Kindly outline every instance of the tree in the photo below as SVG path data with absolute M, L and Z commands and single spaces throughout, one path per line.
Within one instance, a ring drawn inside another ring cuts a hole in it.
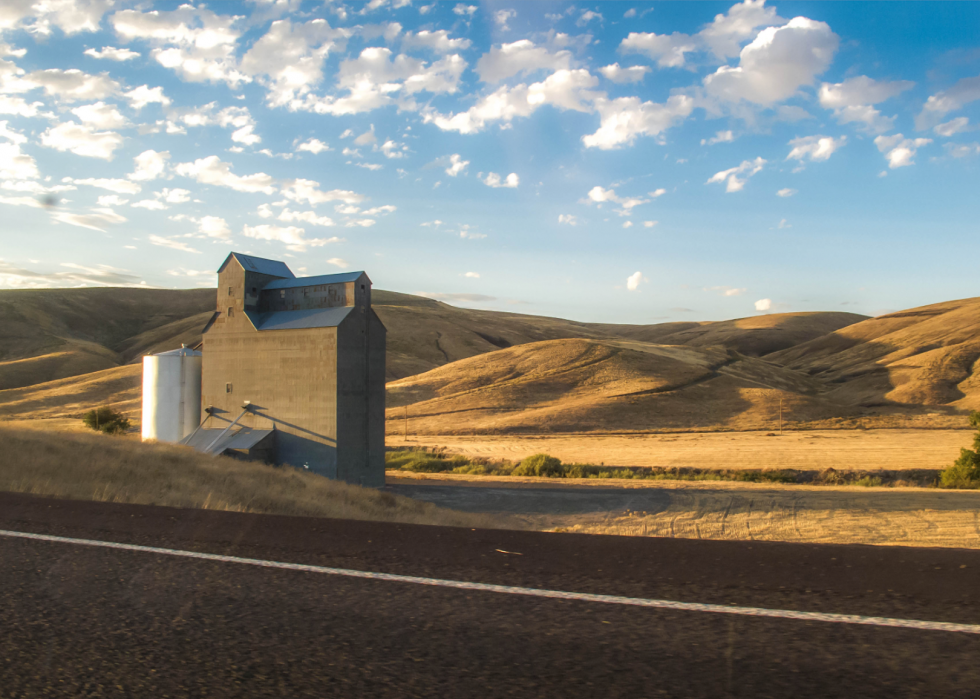
M 94 430 L 108 434 L 117 434 L 122 433 L 130 428 L 130 421 L 122 414 L 113 410 L 107 406 L 104 406 L 87 412 L 82 419 L 84 424 Z
M 980 412 L 973 411 L 970 416 L 970 425 L 978 430 L 974 437 L 973 450 L 962 448 L 960 456 L 953 465 L 944 470 L 940 476 L 940 483 L 943 488 L 976 488 L 980 483 Z

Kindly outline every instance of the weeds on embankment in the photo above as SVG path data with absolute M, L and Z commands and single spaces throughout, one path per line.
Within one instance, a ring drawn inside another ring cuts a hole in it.
M 291 467 L 279 467 L 202 454 L 188 447 L 159 443 L 147 443 L 95 433 L 56 433 L 0 427 L 0 490 L 80 500 L 92 500 L 177 507 L 469 527 L 501 527 L 500 520 L 488 516 L 458 512 L 378 490 L 335 481 Z
M 770 470 L 698 468 L 634 467 L 619 467 L 585 464 L 564 464 L 559 459 L 543 454 L 533 455 L 520 462 L 500 461 L 449 454 L 440 449 L 393 449 L 386 452 L 386 469 L 422 473 L 443 473 L 503 476 L 530 476 L 571 479 L 613 479 L 691 481 L 719 481 L 788 484 L 873 487 L 883 486 L 904 487 L 935 487 L 940 484 L 938 472 L 931 470 L 881 471 L 837 470 L 810 471 L 789 469 Z

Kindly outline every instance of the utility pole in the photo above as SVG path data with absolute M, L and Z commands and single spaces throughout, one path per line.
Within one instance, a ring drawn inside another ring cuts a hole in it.
M 780 394 L 779 413 L 779 431 L 780 437 L 782 434 L 782 418 L 783 402 L 783 398 Z
M 406 403 L 405 408 L 405 415 L 404 426 L 405 434 L 404 438 L 407 443 L 408 439 L 408 406 Z

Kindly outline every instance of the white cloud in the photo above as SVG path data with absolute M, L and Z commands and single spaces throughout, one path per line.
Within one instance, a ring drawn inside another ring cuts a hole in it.
M 0 143 L 0 177 L 21 180 L 33 179 L 40 176 L 36 163 L 33 157 L 22 152 L 18 143 Z
M 735 141 L 733 131 L 729 130 L 715 132 L 716 135 L 708 139 L 702 139 L 700 143 L 703 145 L 714 145 L 720 143 L 726 143 Z
M 576 21 L 576 25 L 583 28 L 593 20 L 603 21 L 603 17 L 601 13 L 589 10 L 585 10 Z
M 593 134 L 584 136 L 582 140 L 586 147 L 595 147 L 606 150 L 632 144 L 637 136 L 656 136 L 671 126 L 687 117 L 694 109 L 694 100 L 688 95 L 673 95 L 663 104 L 652 102 L 641 102 L 638 97 L 625 97 L 612 100 L 601 98 L 596 100 L 595 106 L 601 117 L 599 129 Z
M 967 144 L 962 144 L 946 143 L 944 147 L 949 155 L 954 158 L 959 158 L 980 155 L 980 143 L 974 142 Z
M 356 220 L 351 220 L 345 223 L 345 227 L 370 227 L 376 224 L 376 221 L 372 219 L 354 219 Z
M 7 86 L 7 92 L 23 92 L 42 87 L 46 94 L 64 102 L 99 100 L 112 96 L 118 92 L 119 84 L 106 74 L 92 75 L 77 69 L 49 69 L 31 72 L 16 80 L 16 84 Z
M 556 71 L 571 68 L 572 53 L 567 50 L 552 51 L 529 40 L 525 39 L 492 48 L 477 61 L 476 70 L 483 82 L 496 83 L 516 75 L 533 73 L 541 70 Z
M 633 226 L 633 225 L 632 221 L 626 220 L 622 225 L 623 229 L 627 229 Z
M 740 296 L 747 292 L 747 288 L 737 288 L 726 286 L 715 286 L 713 287 L 707 287 L 702 290 L 709 292 L 717 292 L 726 297 Z
M 906 139 L 901 133 L 890 136 L 879 136 L 874 139 L 874 143 L 885 156 L 889 163 L 889 168 L 894 169 L 914 164 L 913 158 L 915 157 L 918 148 L 932 143 L 932 139 L 921 138 L 913 139 Z
M 666 194 L 667 190 L 663 188 L 659 188 L 655 190 L 648 193 L 651 198 L 655 199 Z
M 477 10 L 478 10 L 478 6 L 469 6 L 459 3 L 453 9 L 454 14 L 465 17 L 472 17 Z
M 591 75 L 585 70 L 559 70 L 543 81 L 529 86 L 522 84 L 512 87 L 501 87 L 496 92 L 484 97 L 467 111 L 448 116 L 429 111 L 424 113 L 425 123 L 434 123 L 439 129 L 467 134 L 476 133 L 483 130 L 488 122 L 501 121 L 508 123 L 514 118 L 528 116 L 541 106 L 549 104 L 565 109 L 580 111 L 591 111 L 589 105 L 582 103 L 596 98 L 596 94 L 587 89 L 598 85 L 598 79 Z
M 409 147 L 405 144 L 396 142 L 389 139 L 384 142 L 380 147 L 376 147 L 375 150 L 380 150 L 386 158 L 393 159 L 397 159 L 405 157 Z
M 643 222 L 643 226 L 647 228 L 652 228 L 658 224 L 658 221 L 652 220 L 648 220 Z
M 783 218 L 784 219 L 781 219 L 776 228 L 779 229 L 785 229 L 792 228 L 792 225 L 788 223 L 787 219 Z
M 564 214 L 560 214 L 558 218 L 559 224 L 566 224 L 571 226 L 575 226 L 579 223 L 579 219 L 573 215 Z
M 514 18 L 517 16 L 517 12 L 512 9 L 497 10 L 493 15 L 493 19 L 500 31 L 507 31 L 511 29 L 508 24 L 509 20 Z
M 798 190 L 790 188 L 784 188 L 777 191 L 777 196 L 784 198 L 790 197 L 798 193 Z
M 106 265 L 99 265 L 88 267 L 72 263 L 63 263 L 59 266 L 69 270 L 50 273 L 43 273 L 16 267 L 0 260 L 0 287 L 11 288 L 52 288 L 90 286 L 122 286 L 131 287 L 140 286 L 139 278 L 123 270 Z
M 623 68 L 617 63 L 602 67 L 598 69 L 601 74 L 608 79 L 616 83 L 623 84 L 628 83 L 641 82 L 646 74 L 652 70 L 646 66 L 634 66 Z
M 361 215 L 367 216 L 371 216 L 375 215 L 392 213 L 396 211 L 398 207 L 391 205 L 384 205 L 377 207 L 373 207 L 362 212 L 361 211 Z
M 948 138 L 958 133 L 970 130 L 968 117 L 958 117 L 946 122 L 935 126 L 933 130 L 937 135 Z
M 600 205 L 604 203 L 611 202 L 619 205 L 621 207 L 616 212 L 621 216 L 629 216 L 633 208 L 639 205 L 649 203 L 650 200 L 636 197 L 621 197 L 617 195 L 614 189 L 606 189 L 597 185 L 589 191 L 585 203 L 595 203 Z
M 238 70 L 235 53 L 241 32 L 234 27 L 241 19 L 236 16 L 216 14 L 210 10 L 181 4 L 176 10 L 142 12 L 135 10 L 123 10 L 111 15 L 110 21 L 119 37 L 124 41 L 142 39 L 156 46 L 150 53 L 159 64 L 176 72 L 181 79 L 192 82 L 225 82 L 235 88 L 242 82 L 248 82 L 252 79 Z
M 754 305 L 756 311 L 762 312 L 771 310 L 772 306 L 772 300 L 767 298 L 766 299 L 762 299 L 755 302 Z
M 402 40 L 402 49 L 428 49 L 441 54 L 445 54 L 468 49 L 471 45 L 471 40 L 463 38 L 450 38 L 447 30 L 440 30 L 434 31 L 422 30 L 415 33 L 407 32 Z
M 800 87 L 812 84 L 816 76 L 824 72 L 830 64 L 839 44 L 839 39 L 826 23 L 797 16 L 784 26 L 764 28 L 754 40 L 741 51 L 738 66 L 723 66 L 703 80 L 705 91 L 711 96 L 724 101 L 738 102 L 743 100 L 764 106 L 769 106 L 793 96 Z
M 98 59 L 106 59 L 119 62 L 125 61 L 140 57 L 141 54 L 124 48 L 118 48 L 109 46 L 105 46 L 100 50 L 90 48 L 83 52 L 86 55 Z
M 336 225 L 330 217 L 317 215 L 315 211 L 294 211 L 284 207 L 277 218 L 281 221 L 286 222 L 304 222 L 313 225 L 323 226 L 327 227 Z M 260 212 L 260 216 L 265 217 L 272 216 L 271 211 L 267 214 Z
M 149 235 L 148 239 L 151 244 L 158 246 L 165 247 L 185 252 L 200 254 L 201 251 L 191 247 L 186 243 L 172 238 L 167 238 L 156 235 Z
M 319 183 L 313 180 L 301 179 L 288 181 L 282 189 L 283 195 L 289 200 L 301 203 L 306 202 L 313 206 L 332 201 L 341 201 L 348 204 L 358 204 L 364 200 L 365 196 L 349 190 L 331 190 L 324 192 L 319 189 Z
M 327 263 L 341 268 L 342 269 L 346 269 L 350 266 L 349 263 L 341 258 L 335 258 L 327 259 Z
M 150 88 L 146 85 L 142 85 L 124 94 L 134 109 L 138 111 L 148 104 L 154 103 L 158 103 L 165 107 L 171 105 L 171 100 L 164 95 L 162 87 L 158 87 Z
M 490 172 L 485 179 L 481 180 L 488 186 L 494 188 L 517 188 L 519 183 L 519 176 L 515 173 L 509 173 L 503 181 L 500 175 Z
M 157 178 L 163 175 L 166 169 L 166 162 L 170 157 L 169 151 L 158 152 L 153 150 L 146 150 L 134 158 L 135 168 L 133 172 L 127 175 L 128 179 L 136 181 L 149 181 Z
M 698 41 L 687 34 L 676 32 L 670 35 L 660 35 L 653 33 L 644 33 L 630 32 L 628 36 L 622 40 L 618 50 L 623 53 L 640 53 L 647 56 L 656 61 L 661 68 L 670 67 L 682 67 L 685 63 L 687 54 L 698 50 Z
M 73 213 L 66 211 L 57 211 L 52 214 L 52 220 L 54 221 L 102 232 L 106 232 L 106 226 L 114 224 L 123 223 L 128 220 L 109 208 L 92 208 L 91 213 L 85 214 Z
M 354 139 L 354 143 L 357 145 L 368 145 L 373 144 L 377 141 L 373 123 L 368 131 L 361 134 Z
M 93 178 L 75 179 L 67 177 L 61 181 L 68 184 L 92 186 L 103 189 L 119 194 L 136 194 L 140 192 L 142 188 L 139 184 L 125 179 L 109 178 Z
M 217 102 L 212 102 L 203 106 L 194 108 L 175 110 L 169 114 L 168 125 L 168 132 L 184 133 L 183 126 L 195 127 L 212 126 L 234 129 L 231 137 L 233 141 L 249 145 L 260 143 L 261 138 L 253 133 L 255 126 L 255 121 L 246 107 L 227 107 L 217 111 Z
M 4 95 L 0 95 L 0 114 L 7 114 L 28 117 L 35 117 L 38 113 L 38 108 L 43 106 L 42 102 L 27 103 L 23 98 Z
M 322 152 L 332 150 L 329 145 L 314 138 L 312 138 L 301 144 L 296 148 L 297 152 L 306 151 L 314 154 L 318 154 Z
M 832 154 L 846 143 L 846 135 L 836 139 L 827 136 L 816 135 L 793 139 L 788 143 L 793 147 L 786 159 L 794 159 L 802 162 L 807 159 L 811 161 L 827 161 Z
M 146 199 L 131 204 L 130 206 L 134 208 L 143 208 L 149 210 L 164 210 L 168 208 L 166 204 L 156 199 Z
M 188 190 L 177 188 L 170 189 L 165 187 L 162 191 L 155 193 L 155 195 L 168 203 L 185 203 L 190 201 L 191 192 Z
M 124 206 L 129 200 L 122 198 L 114 194 L 112 195 L 105 195 L 97 197 L 97 202 L 100 207 Z
M 478 279 L 481 275 L 479 273 L 473 272 L 466 272 L 465 274 L 461 275 L 467 278 L 474 278 Z
M 261 224 L 253 227 L 245 225 L 243 229 L 243 236 L 255 239 L 280 242 L 285 244 L 288 250 L 302 252 L 309 247 L 318 247 L 327 244 L 327 239 L 305 239 L 305 229 L 293 226 L 284 227 L 267 224 Z
M 912 81 L 877 81 L 866 76 L 857 76 L 836 84 L 822 83 L 818 94 L 821 106 L 832 110 L 839 123 L 859 123 L 864 125 L 864 130 L 873 133 L 883 133 L 893 128 L 895 118 L 883 116 L 880 111 L 872 106 L 889 99 L 914 86 Z
M 631 275 L 627 279 L 627 289 L 630 291 L 636 291 L 641 283 L 647 281 L 640 271 L 638 271 Z
M 96 129 L 112 129 L 124 127 L 128 123 L 125 117 L 112 105 L 100 101 L 93 104 L 81 106 L 71 110 L 84 124 Z
M 231 230 L 224 218 L 215 216 L 203 216 L 198 221 L 198 231 L 202 234 L 209 237 L 227 240 L 231 239 Z
M 227 187 L 239 192 L 271 194 L 275 192 L 274 181 L 272 177 L 264 173 L 257 173 L 242 177 L 232 173 L 230 163 L 220 161 L 219 157 L 214 155 L 191 162 L 178 164 L 174 169 L 180 175 L 194 179 L 198 182 L 207 185 Z
M 463 172 L 470 163 L 470 161 L 464 160 L 462 158 L 459 154 L 452 154 L 450 157 L 450 166 L 444 171 L 450 176 L 455 177 Z
M 747 179 L 762 170 L 767 161 L 761 157 L 757 157 L 754 161 L 746 160 L 736 167 L 721 171 L 712 176 L 705 184 L 714 183 L 726 182 L 726 192 L 730 193 L 742 190 Z M 741 179 L 738 175 L 742 175 Z
M 358 167 L 372 171 L 383 169 L 384 165 L 373 163 L 351 163 L 349 160 L 347 164 L 352 164 Z
M 41 136 L 42 145 L 61 151 L 69 151 L 81 156 L 98 158 L 108 160 L 113 159 L 113 152 L 122 145 L 123 139 L 119 134 L 111 131 L 96 131 L 89 127 L 71 122 L 64 122 L 45 131 Z
M 961 109 L 967 104 L 980 99 L 980 76 L 960 79 L 952 88 L 935 93 L 928 98 L 916 120 L 916 128 L 922 130 L 928 128 L 943 118 L 947 113 Z

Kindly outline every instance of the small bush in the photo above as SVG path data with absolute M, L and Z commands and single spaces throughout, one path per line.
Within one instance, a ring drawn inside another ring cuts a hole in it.
M 535 454 L 524 459 L 513 471 L 511 475 L 520 476 L 533 476 L 555 478 L 561 478 L 566 476 L 566 470 L 562 465 L 560 459 L 544 454 Z
M 856 480 L 851 485 L 865 487 L 877 487 L 882 486 L 883 482 L 880 477 L 866 476 Z
M 980 487 L 980 412 L 975 411 L 970 414 L 970 425 L 979 430 L 974 438 L 973 450 L 963 448 L 959 457 L 954 463 L 940 474 L 940 485 L 945 488 L 968 489 Z
M 108 407 L 101 407 L 90 411 L 83 416 L 82 420 L 85 425 L 94 430 L 108 434 L 118 434 L 127 431 L 130 427 L 130 421 L 123 415 L 115 411 Z

